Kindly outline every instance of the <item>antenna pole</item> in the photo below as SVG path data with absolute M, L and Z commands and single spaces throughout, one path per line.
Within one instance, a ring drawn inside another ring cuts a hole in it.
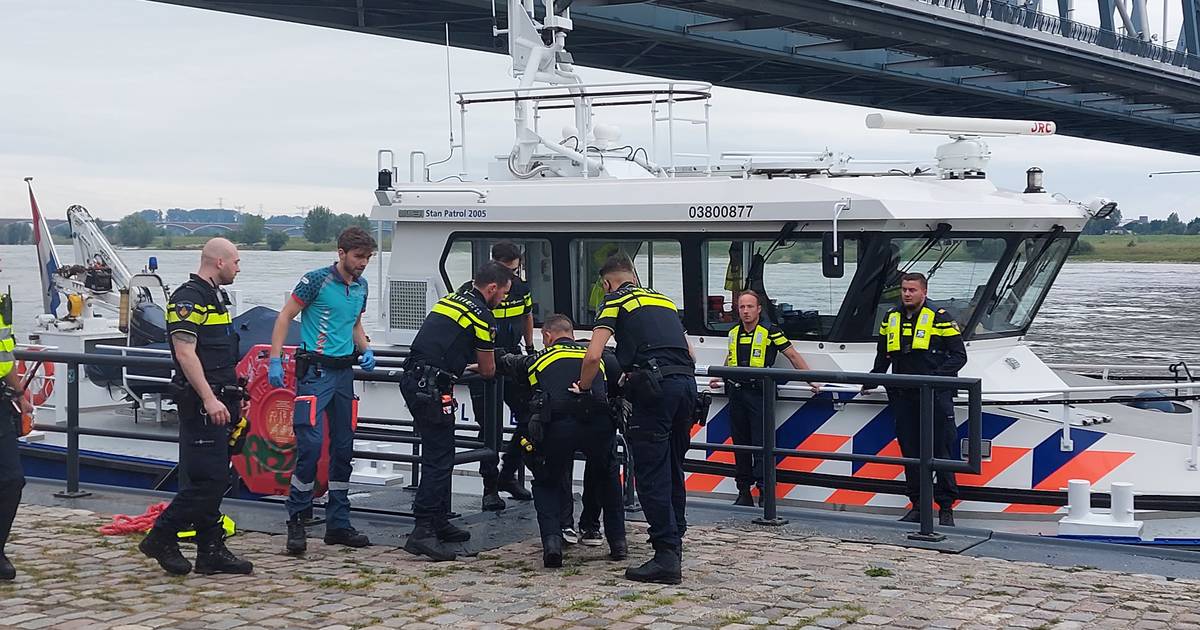
M 445 36 L 446 70 L 447 104 L 449 136 L 451 152 L 453 152 L 454 139 L 453 130 L 453 98 L 451 82 L 451 53 L 449 25 L 445 22 Z

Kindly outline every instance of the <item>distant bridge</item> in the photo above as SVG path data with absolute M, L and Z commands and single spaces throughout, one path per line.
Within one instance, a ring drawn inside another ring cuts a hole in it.
M 151 222 L 151 224 L 164 229 L 167 234 L 178 236 L 217 236 L 226 235 L 239 227 L 240 223 L 200 222 L 162 221 L 160 222 Z M 281 231 L 291 236 L 302 236 L 304 229 L 303 225 L 279 225 L 267 224 L 266 231 Z M 51 232 L 63 233 L 68 222 L 63 219 L 46 219 L 47 224 Z M 0 228 L 16 223 L 23 223 L 32 226 L 32 221 L 28 218 L 0 218 Z M 115 221 L 106 222 L 104 230 L 108 230 L 117 225 Z

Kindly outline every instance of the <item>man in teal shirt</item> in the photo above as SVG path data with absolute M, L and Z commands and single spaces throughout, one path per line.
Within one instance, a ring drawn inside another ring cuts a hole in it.
M 282 347 L 291 319 L 301 313 L 301 344 L 296 353 L 296 392 L 298 399 L 308 396 L 315 398 L 315 404 L 298 400 L 294 410 L 293 427 L 296 438 L 297 457 L 286 505 L 289 516 L 286 548 L 289 554 L 300 555 L 306 551 L 306 533 L 299 515 L 310 510 L 318 460 L 328 418 L 330 440 L 328 501 L 326 507 L 325 543 L 361 547 L 370 545 L 367 536 L 356 531 L 350 524 L 348 494 L 353 446 L 352 412 L 354 396 L 352 367 L 357 363 L 366 371 L 374 370 L 375 359 L 361 322 L 368 295 L 367 283 L 362 274 L 376 250 L 376 241 L 361 227 L 351 227 L 342 232 L 338 239 L 338 261 L 333 265 L 311 271 L 301 278 L 278 316 L 273 333 L 268 377 L 274 387 L 283 387 Z

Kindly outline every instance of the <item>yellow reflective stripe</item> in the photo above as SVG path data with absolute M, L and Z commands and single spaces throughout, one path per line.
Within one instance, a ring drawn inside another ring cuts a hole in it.
M 15 365 L 15 361 L 10 360 L 8 361 L 0 361 L 0 378 L 6 377 L 13 369 Z
M 517 304 L 519 305 L 506 307 L 502 306 L 492 309 L 492 315 L 498 319 L 503 319 L 515 317 L 525 314 L 527 312 L 525 304 Z
M 610 307 L 605 307 L 601 312 L 597 318 L 600 319 L 614 318 L 618 316 L 619 310 L 619 306 L 612 306 Z
M 480 318 L 470 310 L 467 306 L 460 303 L 447 297 L 438 301 L 434 306 L 442 305 L 457 311 L 471 320 L 477 326 L 487 329 L 489 326 Z M 457 320 L 457 317 L 451 317 L 453 318 Z
M 6 339 L 0 340 L 0 351 L 11 352 L 15 350 L 15 339 L 11 337 Z
M 627 312 L 643 306 L 654 306 L 667 308 L 673 311 L 678 310 L 672 301 L 668 298 L 650 295 L 643 295 L 625 302 L 621 305 Z
M 894 311 L 889 313 L 886 320 L 881 329 L 881 334 L 886 335 L 886 348 L 887 352 L 898 352 L 900 349 L 900 312 Z
M 180 318 L 175 310 L 168 310 L 166 316 L 166 324 L 185 322 L 184 321 L 200 325 L 222 325 L 231 324 L 232 319 L 229 313 L 206 313 L 190 312 L 186 318 Z
M 465 329 L 473 329 L 476 337 L 477 338 L 484 341 L 493 341 L 491 334 L 490 328 L 483 325 L 482 321 L 468 313 L 452 308 L 443 301 L 439 301 L 432 307 L 432 312 L 445 316 L 449 318 Z
M 569 358 L 583 360 L 586 355 L 586 349 L 582 348 L 555 348 L 544 355 L 538 358 L 530 368 L 529 373 L 529 380 L 530 384 L 536 386 L 538 383 L 538 374 L 560 359 Z M 604 373 L 604 365 L 601 361 L 600 368 L 600 373 Z

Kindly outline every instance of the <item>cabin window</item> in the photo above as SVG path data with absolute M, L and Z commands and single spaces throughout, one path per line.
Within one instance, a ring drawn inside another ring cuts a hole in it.
M 975 330 L 976 335 L 1022 332 L 1029 326 L 1069 252 L 1072 242 L 1069 238 L 1055 238 L 1051 235 L 1024 238 L 1019 244 L 1011 261 L 995 288 L 995 299 L 990 301 L 980 315 Z
M 570 255 L 572 263 L 572 294 L 573 311 L 571 315 L 579 328 L 590 328 L 594 323 L 597 309 L 604 296 L 604 289 L 599 277 L 599 270 L 610 256 L 621 253 L 632 259 L 640 286 L 651 288 L 664 294 L 674 302 L 681 314 L 684 306 L 680 242 L 672 240 L 643 240 L 635 239 L 617 240 L 616 239 L 573 239 L 570 244 Z
M 501 240 L 510 240 L 520 247 L 524 254 L 520 274 L 529 283 L 533 301 L 534 324 L 540 324 L 547 315 L 554 313 L 551 244 L 549 240 L 533 238 L 511 238 L 459 235 L 453 237 L 446 251 L 442 266 L 443 276 L 450 291 L 455 291 L 471 279 L 475 270 L 491 258 L 491 246 Z
M 892 238 L 888 244 L 887 261 L 879 273 L 884 274 L 882 291 L 875 314 L 875 330 L 888 310 L 899 303 L 901 273 L 923 273 L 929 281 L 927 304 L 934 309 L 945 309 L 956 321 L 965 326 L 981 302 L 987 302 L 984 294 L 990 279 L 1005 252 L 1008 243 L 1002 238 L 954 237 L 943 238 L 933 235 L 926 237 Z
M 785 241 L 777 245 L 772 240 L 710 240 L 703 243 L 702 260 L 706 260 L 705 289 L 705 318 L 707 328 L 714 331 L 728 331 L 738 320 L 734 295 L 745 289 L 753 289 L 765 297 L 763 320 L 779 324 L 790 339 L 823 339 L 828 336 L 857 269 L 859 244 L 855 238 L 845 238 L 845 273 L 843 278 L 826 278 L 822 271 L 820 239 L 815 237 Z

